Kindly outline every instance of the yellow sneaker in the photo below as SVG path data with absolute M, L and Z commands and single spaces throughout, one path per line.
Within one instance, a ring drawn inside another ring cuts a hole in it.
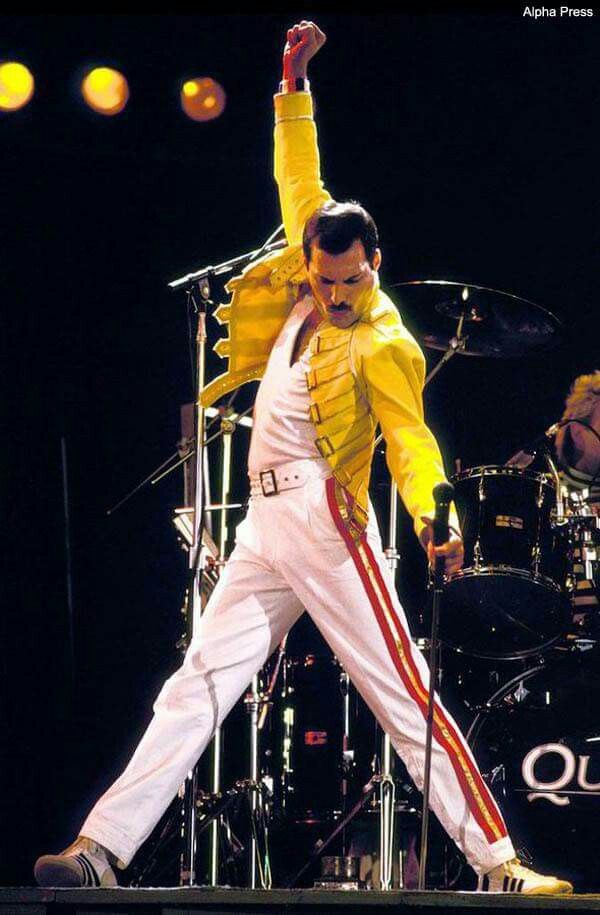
M 75 887 L 94 887 L 117 886 L 117 879 L 108 859 L 106 849 L 101 845 L 81 835 L 74 843 L 58 855 L 44 855 L 37 860 L 34 869 L 35 879 L 40 886 Z
M 477 891 L 482 892 L 507 893 L 519 893 L 527 895 L 564 895 L 573 893 L 573 887 L 571 883 L 553 876 L 547 876 L 539 874 L 523 865 L 519 859 L 515 858 L 498 866 L 486 874 L 479 877 Z

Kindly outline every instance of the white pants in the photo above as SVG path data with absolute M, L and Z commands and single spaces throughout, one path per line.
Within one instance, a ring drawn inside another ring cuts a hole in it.
M 212 737 L 251 680 L 305 608 L 393 743 L 418 788 L 422 788 L 428 675 L 426 662 L 410 640 L 406 618 L 395 593 L 374 517 L 358 545 L 342 530 L 331 479 L 312 479 L 303 486 L 269 497 L 253 497 L 246 519 L 238 526 L 235 548 L 212 595 L 181 668 L 164 685 L 155 704 L 153 718 L 125 771 L 95 805 L 80 832 L 106 846 L 126 865 L 149 834 Z M 436 707 L 432 761 L 431 808 L 477 872 L 484 873 L 515 855 L 502 818 L 455 723 L 439 703 Z

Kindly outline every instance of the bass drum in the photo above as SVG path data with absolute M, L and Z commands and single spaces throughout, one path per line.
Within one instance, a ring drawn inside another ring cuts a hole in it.
M 362 785 L 373 775 L 374 758 L 377 754 L 379 730 L 375 720 L 337 660 L 324 645 L 324 653 L 285 658 L 280 699 L 276 704 L 275 741 L 276 749 L 274 756 L 276 776 L 274 780 L 275 807 L 279 815 L 289 823 L 319 824 L 333 822 L 357 799 Z
M 490 698 L 469 729 L 467 738 L 485 777 L 501 807 L 517 852 L 524 862 L 532 859 L 538 871 L 557 874 L 572 881 L 578 892 L 599 892 L 598 849 L 600 845 L 600 649 L 587 642 L 570 649 L 551 651 L 547 663 L 534 667 L 510 680 Z

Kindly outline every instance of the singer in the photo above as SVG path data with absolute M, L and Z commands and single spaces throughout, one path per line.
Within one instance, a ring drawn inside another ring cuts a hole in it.
M 322 184 L 307 65 L 326 41 L 318 26 L 305 20 L 288 31 L 283 56 L 283 78 L 275 98 L 275 173 L 289 248 L 263 259 L 231 284 L 230 340 L 244 339 L 244 353 L 258 354 L 250 373 L 232 342 L 228 372 L 205 389 L 204 403 L 209 403 L 250 377 L 261 377 L 249 458 L 251 498 L 247 516 L 238 528 L 235 545 L 180 669 L 166 682 L 155 703 L 153 718 L 125 771 L 97 803 L 82 826 L 80 837 L 61 854 L 38 859 L 35 876 L 42 885 L 114 885 L 114 867 L 128 864 L 251 679 L 304 610 L 309 613 L 393 743 L 418 787 L 422 788 L 429 679 L 427 664 L 413 645 L 385 558 L 367 494 L 376 427 L 380 424 L 386 440 L 388 464 L 431 562 L 440 561 L 448 574 L 462 565 L 463 549 L 456 513 L 450 512 L 450 534 L 441 545 L 433 546 L 434 486 L 446 480 L 439 448 L 423 417 L 424 357 L 389 298 L 380 290 L 378 272 L 382 259 L 375 222 L 360 204 L 334 202 Z M 480 877 L 480 890 L 544 893 L 572 892 L 571 884 L 527 870 L 517 861 L 501 815 L 458 728 L 439 701 L 435 701 L 430 806 Z

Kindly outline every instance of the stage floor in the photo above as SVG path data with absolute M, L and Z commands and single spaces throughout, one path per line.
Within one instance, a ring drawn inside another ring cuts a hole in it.
M 129 912 L 140 915 L 184 915 L 194 912 L 230 915 L 288 913 L 297 907 L 311 915 L 348 912 L 356 915 L 382 909 L 421 915 L 434 915 L 434 910 L 451 909 L 452 915 L 475 914 L 473 910 L 492 911 L 600 911 L 600 894 L 582 894 L 570 896 L 532 897 L 514 895 L 432 891 L 348 891 L 313 889 L 256 891 L 234 888 L 195 888 L 155 888 L 55 889 L 13 888 L 0 889 L 0 915 L 76 915 L 80 913 L 103 915 L 122 915 Z

